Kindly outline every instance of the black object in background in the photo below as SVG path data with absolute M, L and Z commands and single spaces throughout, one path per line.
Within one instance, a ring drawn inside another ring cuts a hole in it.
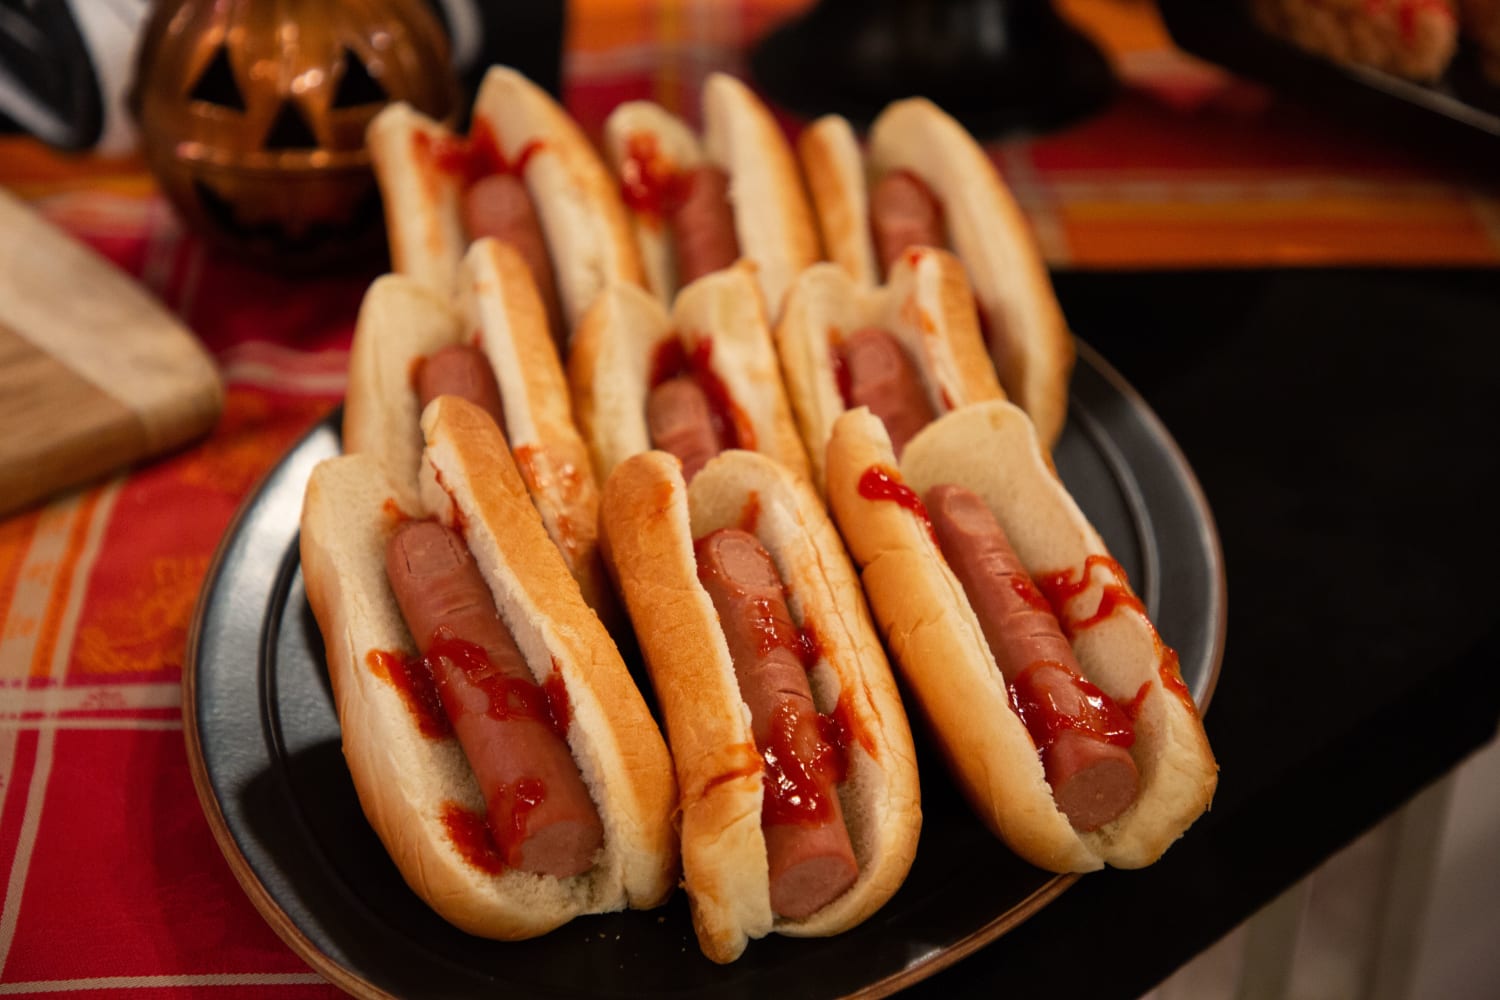
M 561 60 L 565 34 L 565 0 L 530 0 L 524 3 L 500 3 L 493 0 L 428 0 L 436 11 L 452 43 L 452 57 L 467 99 L 462 107 L 465 119 L 485 70 L 496 63 L 514 67 L 555 97 L 561 97 Z
M 867 125 L 890 101 L 914 95 L 928 96 L 981 138 L 1011 131 L 1053 128 L 1100 109 L 1113 92 L 1113 76 L 1098 48 L 1058 17 L 1049 0 L 822 0 L 805 14 L 774 32 L 755 49 L 750 63 L 757 83 L 774 102 L 809 118 L 828 112 L 840 113 L 858 125 Z
M 1270 84 L 1298 102 L 1321 107 L 1337 117 L 1382 138 L 1414 149 L 1436 144 L 1451 152 L 1482 157 L 1475 170 L 1489 177 L 1500 153 L 1500 87 L 1484 80 L 1474 64 L 1473 45 L 1465 39 L 1449 73 L 1438 84 L 1422 84 L 1366 67 L 1343 66 L 1269 35 L 1255 23 L 1246 3 L 1217 0 L 1158 0 L 1161 13 L 1174 42 L 1183 49 L 1244 76 Z

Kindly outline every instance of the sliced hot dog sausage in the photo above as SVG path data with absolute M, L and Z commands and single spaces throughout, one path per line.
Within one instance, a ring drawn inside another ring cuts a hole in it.
M 466 545 L 456 534 L 434 521 L 409 521 L 396 531 L 387 546 L 387 573 L 408 628 L 431 667 L 437 692 L 486 800 L 489 825 L 507 865 L 529 872 L 565 877 L 588 871 L 603 840 L 602 824 L 567 745 L 551 726 L 544 694 L 531 675 Z
M 740 256 L 732 208 L 728 197 L 729 179 L 724 170 L 706 165 L 697 168 L 684 178 L 684 197 L 672 211 L 670 220 L 676 257 L 679 285 L 685 285 L 701 276 L 731 266 Z
M 489 236 L 510 244 L 521 256 L 527 265 L 543 303 L 554 339 L 561 343 L 564 331 L 560 302 L 546 241 L 533 205 L 523 181 L 513 174 L 499 173 L 481 178 L 464 192 L 461 209 L 463 226 L 471 242 Z
M 848 889 L 859 876 L 837 792 L 838 775 L 831 763 L 832 748 L 821 738 L 805 666 L 801 658 L 799 632 L 788 609 L 783 582 L 768 552 L 751 533 L 723 528 L 704 537 L 696 545 L 700 580 L 713 600 L 733 660 L 742 697 L 750 710 L 754 739 L 768 766 L 763 827 L 767 843 L 772 911 L 796 920 L 812 915 Z
M 702 388 L 689 376 L 678 376 L 663 382 L 651 390 L 647 402 L 647 424 L 654 447 L 670 452 L 682 462 L 684 479 L 689 482 L 706 463 L 723 449 L 723 443 L 715 429 L 708 400 Z
M 885 424 L 895 455 L 899 458 L 908 440 L 930 422 L 935 415 L 916 365 L 893 334 L 877 328 L 863 328 L 844 340 L 839 349 L 848 378 L 850 407 L 866 406 Z
M 1134 741 L 1131 723 L 1115 703 L 1082 676 L 1076 658 L 1051 609 L 1019 561 L 991 511 L 977 495 L 962 487 L 945 483 L 930 490 L 924 498 L 942 553 L 962 584 L 990 648 L 1038 749 L 1057 804 L 1077 830 L 1091 831 L 1119 816 L 1135 798 L 1139 776 L 1127 748 Z
M 479 348 L 470 345 L 454 344 L 442 348 L 425 358 L 418 368 L 416 382 L 419 404 L 423 409 L 438 395 L 455 395 L 475 404 L 489 413 L 504 434 L 506 425 L 500 391 L 489 360 Z
M 940 205 L 928 186 L 914 173 L 904 169 L 889 172 L 877 182 L 871 194 L 870 211 L 872 234 L 882 269 L 887 273 L 903 251 L 910 246 L 945 247 L 944 227 Z

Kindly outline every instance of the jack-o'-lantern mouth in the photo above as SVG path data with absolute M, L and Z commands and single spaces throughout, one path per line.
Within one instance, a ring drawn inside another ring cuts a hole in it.
M 263 221 L 243 217 L 246 213 L 236 208 L 233 201 L 217 192 L 202 179 L 194 179 L 191 184 L 205 218 L 218 230 L 250 243 L 270 242 L 287 251 L 310 249 L 329 242 L 368 238 L 372 225 L 379 223 L 381 207 L 379 189 L 373 184 L 349 205 L 342 218 L 312 218 L 309 214 L 297 212 L 270 212 Z

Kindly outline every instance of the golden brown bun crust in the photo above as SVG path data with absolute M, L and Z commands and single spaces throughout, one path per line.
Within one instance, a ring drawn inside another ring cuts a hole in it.
M 683 799 L 683 860 L 700 945 L 708 957 L 721 963 L 738 957 L 748 939 L 774 930 L 799 937 L 833 935 L 866 919 L 900 887 L 914 857 L 921 819 L 914 754 L 905 715 L 853 572 L 826 512 L 808 484 L 760 454 L 731 450 L 712 460 L 685 489 L 677 461 L 661 452 L 648 452 L 623 462 L 605 485 L 601 522 L 615 571 L 639 634 L 673 745 Z M 856 737 L 851 740 L 849 777 L 839 792 L 861 874 L 852 889 L 805 921 L 772 920 L 765 846 L 760 827 L 762 773 L 729 653 L 711 601 L 698 582 L 692 539 L 730 525 L 750 528 L 770 551 L 787 585 L 792 616 L 817 634 L 822 658 L 809 674 L 816 706 L 825 713 L 844 702 Z M 752 505 L 758 512 L 751 525 L 744 516 Z
M 567 366 L 575 413 L 601 481 L 622 461 L 651 447 L 645 414 L 655 353 L 661 343 L 675 334 L 690 354 L 702 336 L 711 338 L 710 368 L 723 383 L 753 435 L 755 448 L 804 478 L 809 474 L 808 461 L 787 399 L 761 300 L 748 267 L 742 264 L 699 278 L 679 293 L 670 316 L 642 289 L 619 285 L 608 288 L 581 321 Z
M 965 265 L 988 330 L 990 350 L 1006 394 L 1030 415 L 1046 448 L 1053 447 L 1066 420 L 1068 385 L 1076 351 L 1029 224 L 981 146 L 954 120 L 926 99 L 914 98 L 893 103 L 874 121 L 869 138 L 869 162 L 875 177 L 896 169 L 908 169 L 923 179 L 941 203 L 952 248 Z
M 869 230 L 868 188 L 863 154 L 847 120 L 838 115 L 827 115 L 812 123 L 798 138 L 797 150 L 827 258 L 841 267 L 861 286 L 874 286 L 880 283 L 880 272 Z
M 463 329 L 476 333 L 501 389 L 509 445 L 528 490 L 548 532 L 580 586 L 586 601 L 610 627 L 622 623 L 596 544 L 599 495 L 587 449 L 573 421 L 566 378 L 547 324 L 545 309 L 524 261 L 512 247 L 488 238 L 473 243 L 463 263 L 459 298 Z
M 978 402 L 1004 398 L 979 332 L 975 303 L 960 262 L 949 252 L 926 247 L 909 249 L 896 264 L 885 287 L 861 288 L 841 267 L 828 263 L 814 265 L 800 276 L 790 292 L 774 335 L 789 399 L 820 490 L 824 486 L 827 443 L 835 420 L 845 408 L 832 363 L 840 339 L 870 325 L 890 331 L 907 351 L 921 373 L 934 414 Z
M 612 280 L 642 285 L 644 276 L 625 210 L 613 179 L 577 123 L 551 96 L 512 68 L 497 66 L 488 70 L 475 101 L 474 116 L 489 121 L 507 157 L 517 158 L 528 143 L 542 142 L 541 150 L 530 160 L 524 179 L 540 219 L 553 264 L 566 323 L 571 331 L 599 292 Z
M 429 408 L 426 429 L 434 448 L 423 460 L 437 465 L 465 523 L 466 536 L 500 609 L 538 681 L 557 669 L 573 711 L 567 738 L 605 825 L 605 847 L 590 872 L 565 880 L 513 871 L 490 875 L 469 862 L 446 834 L 443 813 L 454 805 L 483 816 L 484 801 L 455 738 L 425 738 L 372 650 L 407 656 L 416 651 L 384 575 L 385 543 L 402 518 L 421 514 L 397 499 L 379 464 L 369 455 L 344 456 L 320 463 L 311 475 L 302 511 L 300 547 L 308 598 L 322 631 L 348 766 L 365 814 L 411 888 L 449 922 L 470 933 L 509 941 L 539 935 L 582 913 L 655 905 L 670 892 L 675 872 L 675 845 L 670 826 L 675 791 L 665 747 L 623 666 L 547 538 L 492 420 L 460 400 L 442 399 Z M 503 554 L 490 519 L 504 512 Z M 539 598 L 548 602 L 545 619 L 536 608 Z
M 900 506 L 859 496 L 858 479 L 873 465 L 895 468 L 889 442 L 879 421 L 861 408 L 839 418 L 829 450 L 829 500 L 856 560 L 886 639 L 972 807 L 1019 856 L 1056 871 L 1083 871 L 1105 864 L 1135 868 L 1155 861 L 1211 803 L 1218 771 L 1197 713 L 1146 616 L 1122 604 L 1102 622 L 1080 630 L 1072 641 L 1085 676 L 1120 703 L 1131 702 L 1145 686 L 1149 690 L 1136 717 L 1136 742 L 1132 751 L 1142 782 L 1136 801 L 1121 817 L 1092 834 L 1077 834 L 1056 808 L 1029 736 L 1011 708 L 1000 676 L 971 607 L 924 526 Z M 904 452 L 899 474 L 919 496 L 939 483 L 956 483 L 977 492 L 995 514 L 1028 572 L 1037 577 L 1088 572 L 1091 583 L 1064 611 L 1076 620 L 1087 619 L 1099 605 L 1105 586 L 1129 588 L 1108 564 L 1084 568 L 1108 553 L 1102 542 L 1052 471 L 1024 413 L 1006 402 L 991 402 L 954 411 L 917 434 Z

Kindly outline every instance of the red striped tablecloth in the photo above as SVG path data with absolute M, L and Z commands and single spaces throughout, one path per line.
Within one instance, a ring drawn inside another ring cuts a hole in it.
M 213 435 L 199 445 L 0 523 L 0 994 L 313 997 L 336 993 L 274 936 L 235 882 L 211 837 L 190 783 L 182 732 L 179 684 L 191 611 L 212 554 L 234 510 L 263 472 L 341 397 L 353 316 L 370 274 L 298 279 L 268 276 L 217 255 L 182 230 L 139 164 L 58 158 L 24 139 L 0 140 L 0 182 L 137 277 L 193 328 L 217 359 L 228 386 L 225 414 Z M 996 159 L 1030 216 L 1049 260 L 1062 268 L 1380 263 L 1494 266 L 1500 259 L 1500 199 L 1418 152 L 1386 148 L 1169 49 L 1151 7 L 1134 0 L 1069 0 L 1065 7 L 1108 45 L 1125 88 L 1105 114 L 1059 133 L 995 146 Z M 571 14 L 566 67 L 567 100 L 591 130 L 621 98 L 650 97 L 687 109 L 700 79 L 713 68 L 744 69 L 744 46 L 801 2 L 753 0 L 729 4 L 579 0 Z

